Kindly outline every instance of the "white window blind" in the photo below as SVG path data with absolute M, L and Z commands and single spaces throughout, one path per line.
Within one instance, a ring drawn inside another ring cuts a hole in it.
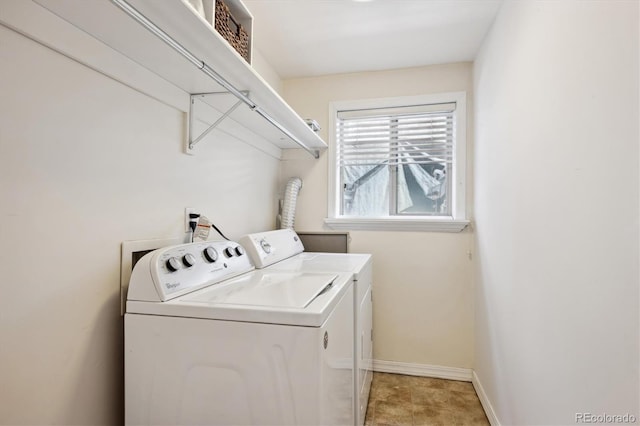
M 455 103 L 445 104 L 351 111 L 338 111 L 337 118 L 338 166 L 369 165 L 430 164 L 451 164 L 454 156 L 454 121 Z

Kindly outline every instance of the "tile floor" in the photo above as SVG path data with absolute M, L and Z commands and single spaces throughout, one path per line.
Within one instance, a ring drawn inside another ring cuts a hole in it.
M 488 425 L 489 424 L 472 384 L 468 382 L 457 381 L 384 373 L 374 373 L 373 380 L 365 422 L 365 426 L 400 425 Z

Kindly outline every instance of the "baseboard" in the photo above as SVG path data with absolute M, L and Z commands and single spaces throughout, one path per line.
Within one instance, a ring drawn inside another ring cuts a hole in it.
M 500 423 L 490 402 L 482 386 L 478 377 L 474 371 L 472 371 L 472 383 L 474 387 L 482 406 L 489 421 L 492 426 L 500 426 Z
M 472 370 L 464 368 L 409 363 L 381 360 L 373 360 L 373 371 L 382 372 L 409 375 L 418 376 L 438 378 L 452 380 L 467 381 L 472 382 Z

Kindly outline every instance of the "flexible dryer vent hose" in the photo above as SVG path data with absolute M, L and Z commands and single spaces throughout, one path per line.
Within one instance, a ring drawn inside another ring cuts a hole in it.
M 284 197 L 284 201 L 282 211 L 282 217 L 280 227 L 282 229 L 288 228 L 293 229 L 294 225 L 296 207 L 297 197 L 302 185 L 302 180 L 298 177 L 294 177 L 289 179 L 286 185 Z

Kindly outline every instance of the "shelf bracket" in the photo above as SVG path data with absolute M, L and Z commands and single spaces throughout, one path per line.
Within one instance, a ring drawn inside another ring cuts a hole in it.
M 187 152 L 191 153 L 195 146 L 199 142 L 228 117 L 241 105 L 245 102 L 239 100 L 234 104 L 221 116 L 198 136 L 194 138 L 195 132 L 195 123 L 196 119 L 194 113 L 194 108 L 195 102 L 207 96 L 218 95 L 223 95 L 230 94 L 227 92 L 214 92 L 210 93 L 199 93 L 190 95 L 189 118 L 189 131 Z M 250 92 L 247 91 L 239 91 L 247 97 Z

